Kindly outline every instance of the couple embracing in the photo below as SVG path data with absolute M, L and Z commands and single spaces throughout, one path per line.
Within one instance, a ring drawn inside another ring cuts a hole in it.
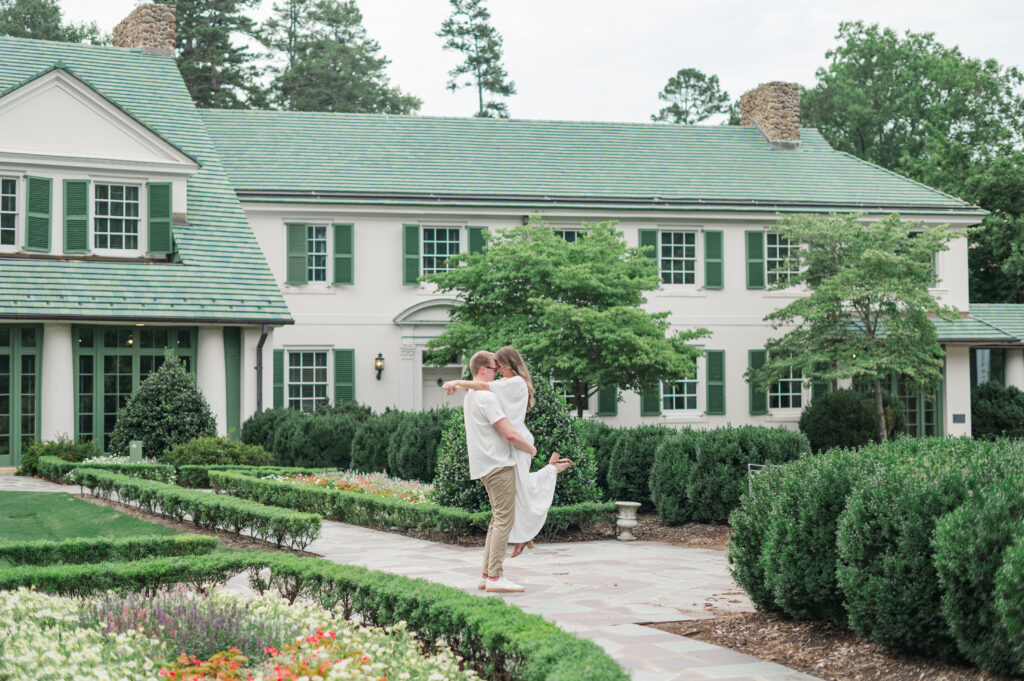
M 505 347 L 494 353 L 483 351 L 477 353 L 469 360 L 473 381 L 449 381 L 442 386 L 449 395 L 459 390 L 468 390 L 463 407 L 468 446 L 470 479 L 481 479 L 486 488 L 492 512 L 486 539 L 482 578 L 477 588 L 491 592 L 522 592 L 525 588 L 503 577 L 503 563 L 508 542 L 514 543 L 512 557 L 518 556 L 526 546 L 532 548 L 532 541 L 543 525 L 553 498 L 557 475 L 573 464 L 553 452 L 547 465 L 534 473 L 530 472 L 531 459 L 537 454 L 533 436 L 525 425 L 525 414 L 534 404 L 533 387 L 529 372 L 518 352 L 513 347 Z M 499 370 L 504 378 L 495 380 Z

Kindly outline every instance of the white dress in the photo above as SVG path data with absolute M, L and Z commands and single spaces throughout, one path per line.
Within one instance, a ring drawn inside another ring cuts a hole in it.
M 534 538 L 543 526 L 553 499 L 557 475 L 555 468 L 549 464 L 536 472 L 530 473 L 531 458 L 527 453 L 512 446 L 513 457 L 516 461 L 515 472 L 515 519 L 509 538 L 510 543 L 524 543 Z M 489 388 L 496 397 L 511 425 L 530 443 L 534 444 L 534 438 L 525 425 L 525 418 L 529 397 L 527 385 L 520 376 L 490 382 Z

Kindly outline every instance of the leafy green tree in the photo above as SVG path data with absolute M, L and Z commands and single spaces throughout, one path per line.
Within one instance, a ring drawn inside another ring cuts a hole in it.
M 442 291 L 455 291 L 460 304 L 451 309 L 449 327 L 428 344 L 428 361 L 443 365 L 454 354 L 468 356 L 482 349 L 494 350 L 506 344 L 516 347 L 536 371 L 536 378 L 559 380 L 572 395 L 578 415 L 601 386 L 640 391 L 659 382 L 693 374 L 699 351 L 687 342 L 710 334 L 704 329 L 670 332 L 669 313 L 649 313 L 639 307 L 645 302 L 644 291 L 656 290 L 659 280 L 656 266 L 644 249 L 628 248 L 612 222 L 586 225 L 588 232 L 571 244 L 555 234 L 543 220 L 535 217 L 526 225 L 499 231 L 484 253 L 459 255 L 464 266 L 427 277 Z
M 906 375 L 915 389 L 932 390 L 941 380 L 944 354 L 929 314 L 950 318 L 956 311 L 942 306 L 927 290 L 936 282 L 932 256 L 945 248 L 951 238 L 966 236 L 963 231 L 952 231 L 946 226 L 928 226 L 921 223 L 903 223 L 896 214 L 877 221 L 859 221 L 861 215 L 847 214 L 830 216 L 794 215 L 779 222 L 774 229 L 796 245 L 786 269 L 799 272 L 791 280 L 777 279 L 774 288 L 806 284 L 809 292 L 764 317 L 775 328 L 786 327 L 788 332 L 767 342 L 768 359 L 761 368 L 747 370 L 746 377 L 754 385 L 765 390 L 793 368 L 799 368 L 804 378 L 831 381 L 846 377 L 872 384 L 879 443 L 888 439 L 881 381 L 892 373 Z
M 489 24 L 490 14 L 484 5 L 484 0 L 450 0 L 452 11 L 436 35 L 445 40 L 443 49 L 456 51 L 463 55 L 464 61 L 449 71 L 448 89 L 454 91 L 466 87 L 475 87 L 478 95 L 478 106 L 477 117 L 509 117 L 506 103 L 492 100 L 485 103 L 485 94 L 506 97 L 516 94 L 515 84 L 509 77 L 502 63 L 502 38 L 499 32 Z
M 837 37 L 840 45 L 825 54 L 830 63 L 817 71 L 817 85 L 803 92 L 801 100 L 801 122 L 819 129 L 832 146 L 967 200 L 995 213 L 984 221 L 986 229 L 971 234 L 971 300 L 975 302 L 1024 302 L 1024 259 L 1014 255 L 1024 249 L 1020 206 L 1004 200 L 1011 195 L 1021 196 L 1024 156 L 1019 152 L 1024 141 L 1024 76 L 1018 68 L 1001 66 L 997 61 L 965 57 L 956 47 L 945 47 L 929 33 L 899 35 L 896 31 L 858 22 L 841 23 Z M 1005 192 L 999 190 L 999 175 L 1009 178 Z
M 273 80 L 270 86 L 270 100 L 275 105 L 288 110 L 409 114 L 418 111 L 422 100 L 391 85 L 385 72 L 390 60 L 381 54 L 379 44 L 368 37 L 362 23 L 363 17 L 354 0 L 283 0 L 273 5 L 273 14 L 260 28 L 260 39 L 278 62 L 271 69 Z
M 255 24 L 244 12 L 257 6 L 259 0 L 176 0 L 177 35 L 176 40 L 176 61 L 191 95 L 197 106 L 209 108 L 244 108 L 250 98 L 258 100 L 258 92 L 253 92 L 259 74 L 254 62 L 254 56 L 244 43 L 236 42 L 235 37 L 253 35 Z
M 707 75 L 697 69 L 685 68 L 678 71 L 674 76 L 670 77 L 666 85 L 658 95 L 659 99 L 668 104 L 651 117 L 653 122 L 665 121 L 678 124 L 692 124 L 705 120 L 713 115 L 730 112 L 730 99 L 728 93 L 720 89 L 718 75 Z
M 63 16 L 57 0 L 0 0 L 0 34 L 15 37 L 32 38 L 65 42 L 97 44 L 109 44 L 109 37 L 102 33 L 95 22 L 81 23 L 63 23 Z

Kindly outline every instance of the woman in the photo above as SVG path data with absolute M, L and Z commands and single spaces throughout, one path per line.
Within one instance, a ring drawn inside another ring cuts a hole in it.
M 557 475 L 573 464 L 571 460 L 561 458 L 557 452 L 551 455 L 548 465 L 535 472 L 530 472 L 531 457 L 524 451 L 512 448 L 513 456 L 516 462 L 515 521 L 508 540 L 514 544 L 511 558 L 520 555 L 525 547 L 533 547 L 532 539 L 540 532 L 552 502 Z M 494 393 L 511 425 L 532 445 L 535 439 L 525 425 L 525 415 L 534 405 L 534 393 L 531 377 L 523 359 L 514 348 L 507 346 L 495 352 L 495 359 L 503 378 L 492 382 L 468 381 L 460 380 L 447 382 L 442 386 L 449 395 L 459 390 L 489 390 Z

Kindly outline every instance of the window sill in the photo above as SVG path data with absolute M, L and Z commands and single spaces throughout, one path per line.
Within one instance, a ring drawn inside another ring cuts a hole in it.
M 315 284 L 306 284 L 302 285 L 288 284 L 284 284 L 285 292 L 291 294 L 318 295 L 326 295 L 335 293 L 337 288 L 330 284 L 325 284 L 317 283 Z
M 702 412 L 696 411 L 691 412 L 669 413 L 662 413 L 659 418 L 666 424 L 698 424 L 707 422 L 707 415 Z
M 786 423 L 798 423 L 802 409 L 777 409 L 769 412 L 766 419 L 773 422 Z
M 699 288 L 694 286 L 684 285 L 670 285 L 660 284 L 655 297 L 668 297 L 703 298 L 708 296 L 708 289 Z

